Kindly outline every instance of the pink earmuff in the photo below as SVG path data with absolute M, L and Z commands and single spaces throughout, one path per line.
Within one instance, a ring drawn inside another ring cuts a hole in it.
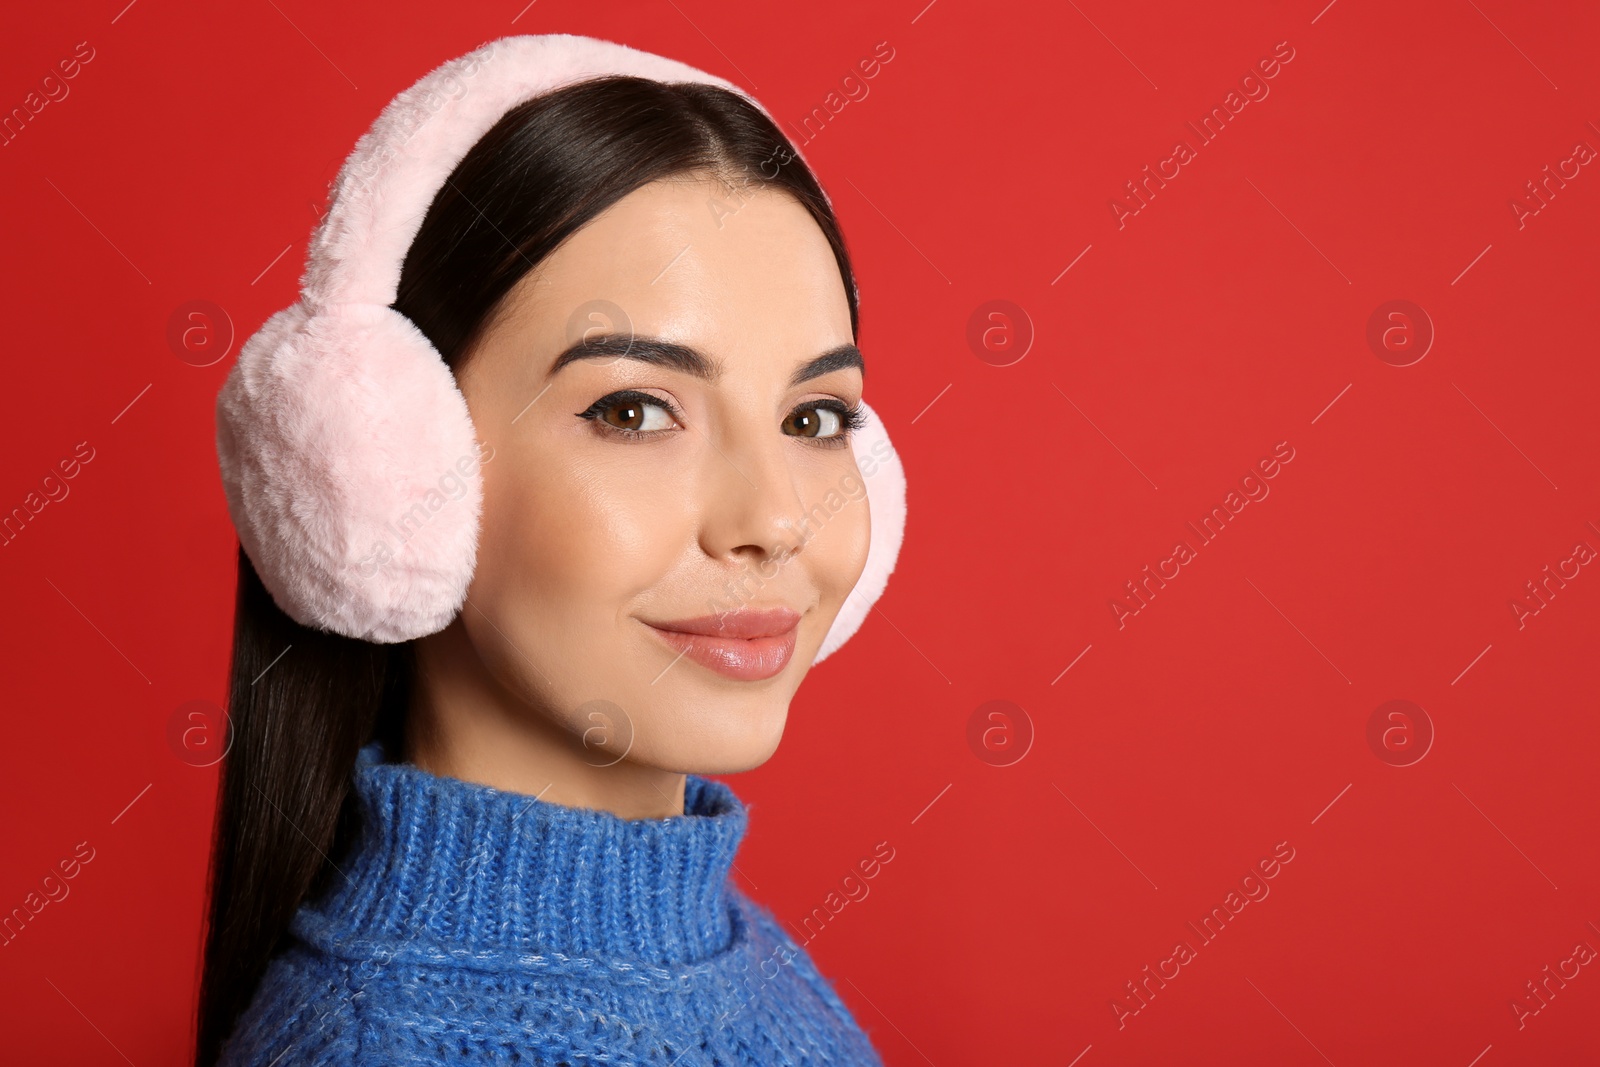
M 357 143 L 335 180 L 330 207 L 312 236 L 297 303 L 273 315 L 246 341 L 217 398 L 217 450 L 228 508 L 244 549 L 280 609 L 302 625 L 379 643 L 402 642 L 440 631 L 461 611 L 475 567 L 483 493 L 477 439 L 465 400 L 440 354 L 408 319 L 392 308 L 404 259 L 432 199 L 470 148 L 514 105 L 589 76 L 616 74 L 713 84 L 744 94 L 736 85 L 674 60 L 596 38 L 555 34 L 501 38 L 442 65 L 393 99 Z M 863 403 L 866 421 L 854 438 L 873 523 L 866 567 L 814 658 L 818 663 L 857 631 L 885 587 L 902 543 L 906 511 L 904 471 L 880 419 Z

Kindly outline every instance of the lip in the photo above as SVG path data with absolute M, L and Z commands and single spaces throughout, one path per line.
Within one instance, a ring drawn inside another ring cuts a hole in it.
M 686 657 L 725 676 L 739 680 L 762 680 L 779 674 L 788 664 L 794 652 L 801 614 L 791 609 L 778 608 L 759 611 L 749 610 L 656 623 L 641 621 L 665 643 Z

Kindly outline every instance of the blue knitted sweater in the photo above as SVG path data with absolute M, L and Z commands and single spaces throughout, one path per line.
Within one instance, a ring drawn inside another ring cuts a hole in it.
M 749 819 L 746 808 L 726 784 L 688 775 L 683 815 L 633 820 L 595 809 L 572 808 L 383 760 L 378 741 L 363 747 L 354 774 L 363 827 L 328 890 L 293 916 L 290 942 L 274 958 L 222 1051 L 222 1067 L 318 1065 L 655 1065 L 681 1067 L 881 1064 L 867 1037 L 808 956 L 782 929 L 770 911 L 745 896 L 728 876 Z

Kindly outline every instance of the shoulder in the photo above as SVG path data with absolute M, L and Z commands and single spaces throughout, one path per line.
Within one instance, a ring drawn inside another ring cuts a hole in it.
M 796 941 L 768 907 L 734 887 L 734 897 L 752 929 L 752 941 L 758 955 L 758 964 L 762 977 L 770 980 L 777 977 L 786 969 L 803 981 L 840 1021 L 854 1029 L 856 1022 L 846 1006 L 801 943 Z
M 383 951 L 362 959 L 341 958 L 298 943 L 273 959 L 225 1045 L 217 1067 L 434 1067 L 442 1063 L 477 1062 L 466 1050 L 482 1051 L 486 1061 L 508 1053 L 526 1067 L 563 1067 L 618 1050 L 629 1052 L 631 1033 L 593 1033 L 615 1013 L 595 1010 L 573 994 L 583 983 L 542 984 L 508 997 L 492 977 L 389 959 Z M 653 1058 L 623 1056 L 620 1063 L 657 1063 Z
M 356 1063 L 358 1049 L 357 1007 L 348 968 L 335 961 L 295 946 L 272 958 L 245 1011 L 240 1015 L 221 1052 L 217 1067 L 331 1067 Z

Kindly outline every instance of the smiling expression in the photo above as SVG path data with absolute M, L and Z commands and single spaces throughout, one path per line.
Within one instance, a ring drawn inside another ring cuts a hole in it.
M 483 466 L 484 504 L 476 570 L 459 623 L 510 705 L 595 738 L 614 757 L 674 771 L 721 774 L 759 765 L 777 748 L 793 695 L 865 564 L 871 524 L 851 441 L 864 375 L 841 274 L 827 239 L 803 206 L 778 190 L 734 192 L 708 176 L 697 175 L 643 185 L 580 229 L 513 288 L 457 375 L 474 423 L 493 458 Z M 595 708 L 608 710 L 604 735 L 596 733 Z M 818 511 L 824 498 L 846 504 Z

